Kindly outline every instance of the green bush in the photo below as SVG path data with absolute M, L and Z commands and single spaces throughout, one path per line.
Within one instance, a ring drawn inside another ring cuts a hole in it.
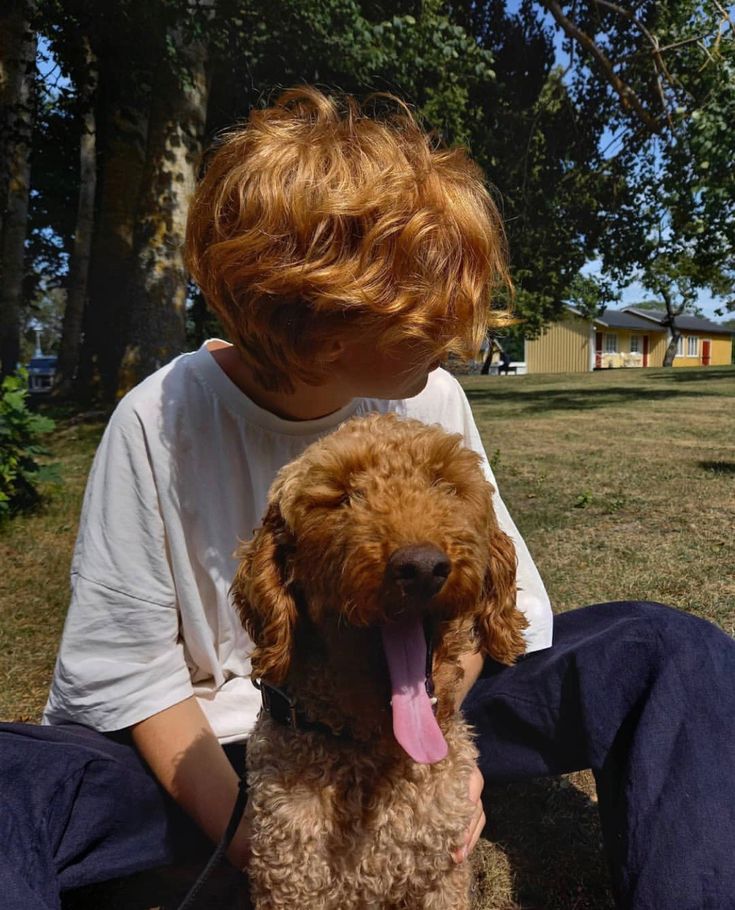
M 51 419 L 32 412 L 28 407 L 27 373 L 21 369 L 17 373 L 6 377 L 0 386 L 0 520 L 37 503 L 40 497 L 37 487 L 39 481 L 57 479 L 56 465 L 40 465 L 36 459 L 49 453 L 38 441 L 40 436 L 51 431 L 55 425 Z

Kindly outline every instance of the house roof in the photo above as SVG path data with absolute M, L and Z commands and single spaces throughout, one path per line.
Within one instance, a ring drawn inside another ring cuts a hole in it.
M 665 331 L 665 327 L 661 325 L 657 326 L 652 326 L 650 321 L 628 312 L 624 311 L 606 309 L 601 316 L 595 318 L 595 323 L 607 328 L 628 329 L 637 329 L 647 331 Z
M 732 334 L 732 329 L 704 318 L 686 314 L 682 314 L 676 318 L 677 327 L 684 330 L 699 331 L 721 334 Z M 647 322 L 654 322 L 661 325 L 666 317 L 666 310 L 655 310 L 639 309 L 634 306 L 624 307 L 623 312 Z M 603 319 L 607 316 L 608 310 L 603 315 Z

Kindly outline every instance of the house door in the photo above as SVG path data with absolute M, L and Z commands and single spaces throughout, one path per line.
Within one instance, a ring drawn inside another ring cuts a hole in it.
M 642 357 L 642 364 L 644 368 L 649 366 L 649 336 L 645 335 L 642 342 L 643 346 Z
M 703 366 L 709 366 L 711 359 L 711 341 L 707 339 L 703 339 L 702 344 L 701 357 Z
M 603 334 L 598 331 L 595 338 L 595 369 L 602 369 L 603 336 Z

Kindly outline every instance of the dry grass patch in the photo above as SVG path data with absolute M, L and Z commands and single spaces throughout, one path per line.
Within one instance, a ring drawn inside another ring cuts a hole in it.
M 659 600 L 713 621 L 735 635 L 735 595 L 733 527 L 735 523 L 735 367 L 705 370 L 616 371 L 576 376 L 470 377 L 463 380 L 501 490 L 545 580 L 556 611 L 563 611 L 596 602 L 630 599 Z M 497 893 L 486 892 L 477 903 L 478 910 L 513 910 L 517 907 L 562 910 L 612 907 L 595 809 L 593 776 L 585 772 L 564 779 L 490 789 L 488 836 L 499 845 L 484 847 L 482 866 L 491 867 Z
M 501 489 L 547 583 L 556 610 L 564 610 L 601 600 L 646 599 L 664 601 L 712 620 L 732 633 L 735 622 L 735 580 L 726 569 L 735 554 L 732 531 L 735 520 L 735 422 L 732 418 L 735 395 L 735 369 L 704 370 L 676 371 L 620 371 L 571 377 L 470 378 L 465 383 Z
M 37 721 L 44 705 L 69 597 L 69 570 L 86 478 L 103 426 L 102 422 L 84 423 L 61 421 L 48 440 L 52 452 L 51 461 L 58 462 L 61 484 L 46 489 L 45 502 L 32 513 L 16 517 L 0 529 L 0 720 Z
M 715 621 L 731 634 L 735 633 L 735 596 L 733 528 L 735 519 L 735 367 L 702 370 L 620 370 L 578 376 L 472 377 L 463 379 L 502 493 L 536 560 L 557 612 L 608 599 L 647 599 L 663 601 Z M 38 720 L 45 698 L 68 598 L 68 571 L 86 475 L 104 424 L 60 422 L 50 442 L 64 482 L 36 513 L 15 519 L 0 530 L 0 679 L 0 718 Z M 586 771 L 563 779 L 488 788 L 488 838 L 477 853 L 476 910 L 608 910 L 613 906 L 600 841 L 593 780 Z

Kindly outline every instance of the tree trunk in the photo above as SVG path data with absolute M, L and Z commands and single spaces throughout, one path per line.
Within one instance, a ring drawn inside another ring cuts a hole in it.
M 119 366 L 128 326 L 128 295 L 133 257 L 133 239 L 136 214 L 145 163 L 148 123 L 147 97 L 135 87 L 112 55 L 99 55 L 99 81 L 95 111 L 99 168 L 97 179 L 94 231 L 92 240 L 88 284 L 88 298 L 83 320 L 83 341 L 74 393 L 80 399 L 101 398 L 114 401 Z
M 675 356 L 677 351 L 679 339 L 681 337 L 681 333 L 677 331 L 673 325 L 670 326 L 671 338 L 665 354 L 662 366 L 667 367 L 672 367 Z
M 669 288 L 665 286 L 660 286 L 659 291 L 665 305 L 667 317 L 664 323 L 669 330 L 671 336 L 670 341 L 664 356 L 662 367 L 672 367 L 676 354 L 681 333 L 678 328 L 676 322 L 677 317 L 681 315 L 685 308 L 685 304 L 675 305 L 673 297 Z
M 86 71 L 84 84 L 79 87 L 79 98 L 83 112 L 80 133 L 80 183 L 74 244 L 71 257 L 70 272 L 56 379 L 57 392 L 66 396 L 70 391 L 78 368 L 84 310 L 86 305 L 91 249 L 94 225 L 94 210 L 97 172 L 96 159 L 96 127 L 94 101 L 97 83 L 96 62 L 88 39 L 85 35 L 82 39 Z
M 0 225 L 0 378 L 15 371 L 20 356 L 20 334 L 29 192 L 31 140 L 34 116 L 36 36 L 30 30 L 30 18 L 34 11 L 34 3 L 18 1 L 10 4 L 0 19 L 0 83 L 2 95 L 2 174 L 0 178 L 2 218 Z
M 131 387 L 183 350 L 185 344 L 187 277 L 183 259 L 183 250 L 188 204 L 195 185 L 205 126 L 208 92 L 205 46 L 201 41 L 187 42 L 179 29 L 169 35 L 178 55 L 175 64 L 163 55 L 154 79 L 151 110 L 147 161 L 135 233 L 134 272 L 130 300 L 131 325 L 118 380 L 118 397 L 126 393 Z

